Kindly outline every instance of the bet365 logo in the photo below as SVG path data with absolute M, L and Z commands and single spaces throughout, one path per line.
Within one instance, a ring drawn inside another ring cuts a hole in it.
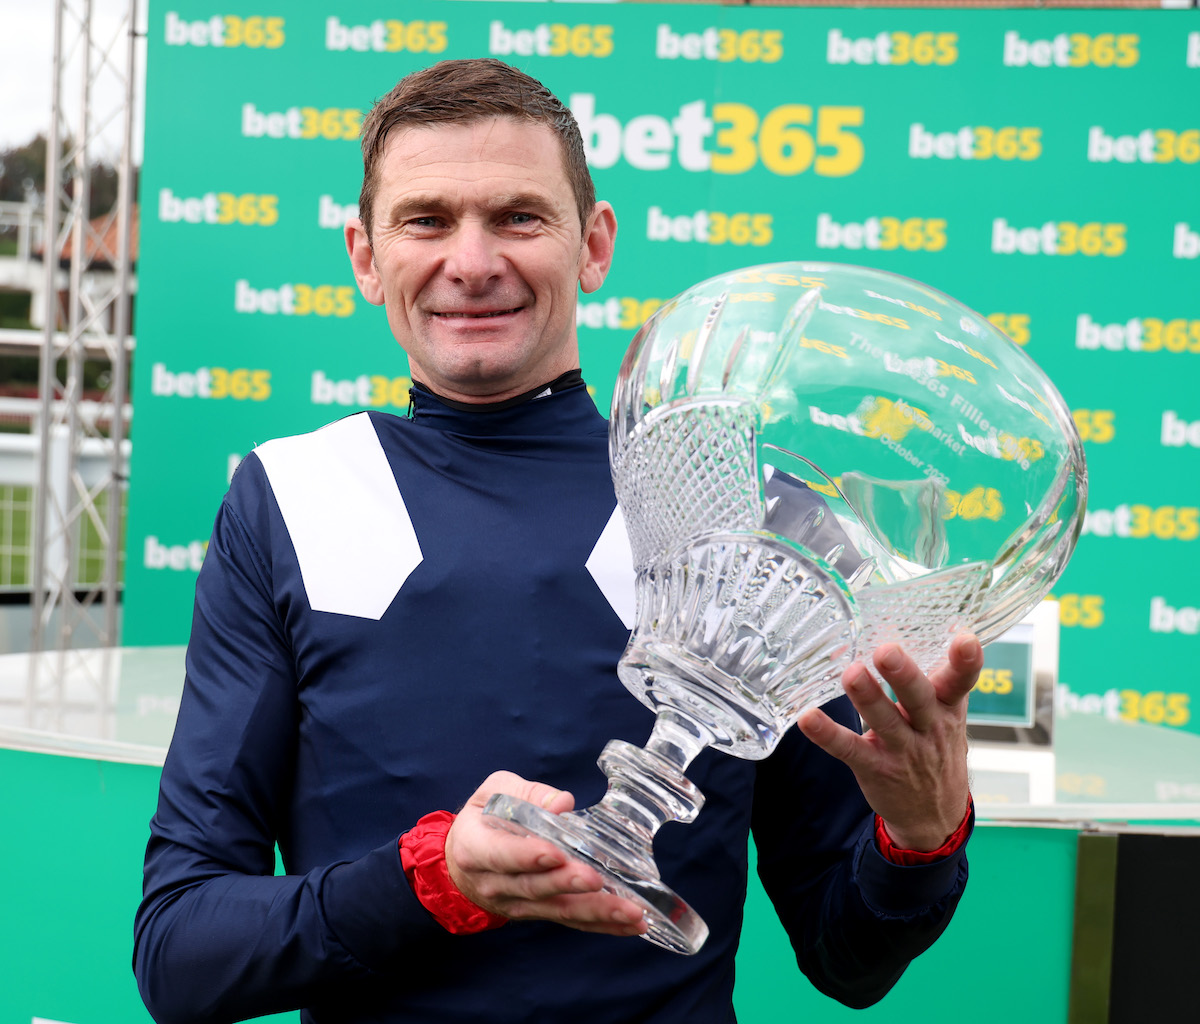
M 658 24 L 655 38 L 655 57 L 661 60 L 702 60 L 726 63 L 734 62 L 751 63 L 776 63 L 784 56 L 783 31 L 778 29 L 737 31 L 729 28 L 707 27 L 699 32 L 678 32 L 668 24 Z
M 363 111 L 355 108 L 339 108 L 291 107 L 283 111 L 260 111 L 253 102 L 242 105 L 241 134 L 249 138 L 288 138 L 308 140 L 317 139 L 357 139 L 363 120 Z
M 176 196 L 169 187 L 159 191 L 158 218 L 163 223 L 215 224 L 220 225 L 238 224 L 268 227 L 279 221 L 278 196 L 273 194 L 212 192 L 196 197 Z
M 1087 144 L 1087 158 L 1089 162 L 1154 163 L 1178 162 L 1188 164 L 1200 163 L 1200 128 L 1181 131 L 1146 128 L 1132 134 L 1109 135 L 1102 126 L 1094 126 L 1089 129 Z
M 250 49 L 274 49 L 283 46 L 286 39 L 284 17 L 216 15 L 204 19 L 188 20 L 180 18 L 176 11 L 168 11 L 165 16 L 164 33 L 166 45 L 225 48 L 244 47 Z
M 545 23 L 529 28 L 510 28 L 499 20 L 493 20 L 489 27 L 488 53 L 500 56 L 516 55 L 523 56 L 563 57 L 567 56 L 603 58 L 610 56 L 614 50 L 612 25 Z
M 933 157 L 944 160 L 949 159 L 982 160 L 991 159 L 1029 161 L 1036 160 L 1042 153 L 1041 129 L 1037 127 L 1005 126 L 964 126 L 956 131 L 930 131 L 920 122 L 910 124 L 908 153 L 911 158 L 926 159 Z
M 1118 257 L 1127 250 L 1126 224 L 1120 223 L 1048 221 L 1039 226 L 1017 227 L 1009 224 L 1005 218 L 995 218 L 992 224 L 991 252 L 1002 254 L 1045 255 L 1082 255 L 1086 257 Z
M 1138 64 L 1140 37 L 1135 34 L 1102 33 L 1094 36 L 1084 33 L 1060 33 L 1050 39 L 1024 39 L 1018 31 L 1007 31 L 1003 43 L 1003 65 L 1011 67 L 1051 67 L 1074 68 L 1090 67 L 1124 69 Z
M 869 217 L 864 222 L 837 222 L 827 213 L 818 213 L 816 228 L 816 245 L 821 248 L 868 249 L 872 250 L 941 251 L 947 244 L 946 222 L 945 218 L 928 218 L 920 217 L 900 218 L 892 216 Z
M 325 35 L 325 49 L 332 51 L 382 52 L 441 53 L 447 46 L 447 24 L 443 21 L 412 20 L 407 22 L 391 19 L 377 19 L 368 24 L 343 24 L 336 15 L 326 18 Z
M 946 66 L 954 64 L 958 58 L 958 33 L 924 31 L 916 33 L 905 31 L 882 31 L 872 36 L 857 38 L 846 36 L 838 27 L 828 31 L 826 56 L 827 64 L 889 65 Z
M 760 166 L 773 175 L 792 176 L 811 171 L 819 176 L 840 177 L 857 172 L 864 159 L 864 143 L 857 131 L 863 123 L 862 106 L 814 106 L 804 103 L 785 103 L 762 112 L 742 102 L 716 102 L 710 109 L 704 99 L 682 103 L 676 115 L 640 114 L 623 123 L 613 114 L 598 112 L 594 93 L 571 93 L 569 105 L 581 131 L 589 165 L 600 170 L 614 166 L 621 158 L 638 170 L 665 170 L 675 163 L 682 171 L 738 175 Z
M 273 288 L 254 288 L 246 279 L 238 279 L 235 285 L 235 312 L 243 314 L 332 317 L 349 317 L 355 310 L 354 290 L 353 286 L 316 285 L 288 282 Z

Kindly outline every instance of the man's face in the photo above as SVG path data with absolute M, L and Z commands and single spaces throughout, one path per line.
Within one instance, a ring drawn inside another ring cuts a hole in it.
M 347 245 L 360 289 L 367 301 L 385 306 L 391 330 L 409 357 L 412 376 L 443 396 L 464 401 L 494 401 L 526 392 L 579 365 L 575 325 L 576 287 L 592 292 L 602 283 L 611 259 L 616 222 L 607 203 L 598 203 L 582 233 L 557 137 L 545 126 L 494 117 L 477 123 L 403 129 L 390 138 L 380 162 L 371 247 L 359 221 L 351 221 L 346 230 Z

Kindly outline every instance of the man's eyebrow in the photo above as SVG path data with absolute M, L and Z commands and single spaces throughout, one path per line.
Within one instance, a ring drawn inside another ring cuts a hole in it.
M 399 198 L 389 207 L 388 212 L 390 222 L 397 223 L 416 215 L 447 212 L 449 204 L 434 194 L 424 194 L 414 193 Z
M 540 213 L 554 212 L 558 205 L 551 199 L 544 195 L 534 192 L 517 192 L 498 195 L 489 200 L 486 205 L 493 212 L 508 210 L 528 210 Z
M 442 214 L 452 212 L 457 204 L 449 202 L 446 198 L 433 193 L 413 193 L 398 198 L 388 209 L 388 218 L 391 223 L 399 223 L 411 217 L 432 214 Z M 490 214 L 506 211 L 529 211 L 541 214 L 554 213 L 559 206 L 550 198 L 533 190 L 509 193 L 502 193 L 488 198 L 483 205 Z

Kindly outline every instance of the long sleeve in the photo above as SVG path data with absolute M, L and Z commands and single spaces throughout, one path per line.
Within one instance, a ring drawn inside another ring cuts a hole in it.
M 890 990 L 913 959 L 929 947 L 946 928 L 968 880 L 965 847 L 943 860 L 925 866 L 903 867 L 892 864 L 879 853 L 873 840 L 873 817 L 849 769 L 807 741 L 794 729 L 773 756 L 760 765 L 755 791 L 752 825 L 758 853 L 758 873 L 793 946 L 799 967 L 818 990 L 856 1009 L 876 1003 Z M 844 696 L 824 710 L 847 727 L 857 728 L 857 715 Z
M 298 1007 L 309 1024 L 435 1024 L 585 1017 L 596 1024 L 724 1024 L 733 1019 L 732 994 L 752 814 L 764 878 L 809 975 L 826 991 L 854 990 L 867 970 L 871 994 L 885 990 L 914 950 L 908 920 L 945 920 L 929 898 L 898 927 L 886 918 L 913 890 L 895 880 L 939 873 L 854 860 L 857 831 L 870 817 L 852 777 L 795 733 L 766 762 L 754 763 L 707 751 L 688 770 L 707 802 L 695 823 L 667 825 L 656 838 L 655 856 L 663 876 L 709 923 L 710 939 L 695 956 L 682 957 L 637 940 L 588 934 L 533 920 L 470 936 L 449 935 L 419 903 L 403 877 L 397 837 L 429 811 L 458 808 L 490 772 L 503 768 L 574 793 L 580 808 L 599 800 L 605 781 L 594 760 L 610 739 L 643 742 L 653 718 L 616 680 L 614 669 L 629 635 L 608 595 L 621 574 L 596 575 L 595 551 L 612 524 L 615 505 L 603 422 L 583 387 L 483 417 L 426 401 L 414 421 L 367 413 L 246 458 L 220 511 L 198 583 L 184 694 L 147 849 L 144 898 L 136 919 L 134 968 L 150 1013 L 163 1024 L 215 1024 Z M 377 552 L 403 534 L 415 548 L 402 579 Z M 278 472 L 282 453 L 292 460 L 299 497 Z M 363 457 L 369 423 L 382 451 L 374 462 Z M 273 876 L 276 846 L 288 875 Z M 373 593 L 377 616 L 358 598 Z
M 275 846 L 290 809 L 300 708 L 294 657 L 273 592 L 268 558 L 254 541 L 228 498 L 219 513 L 198 582 L 185 685 L 175 734 L 163 772 L 159 801 L 146 854 L 144 898 L 136 916 L 134 966 L 143 999 L 159 1022 L 227 1021 L 320 1003 L 331 986 L 361 977 L 437 928 L 407 888 L 394 839 L 352 861 L 321 866 L 298 875 L 274 876 Z M 250 500 L 249 518 L 266 521 L 271 497 L 266 486 L 239 488 Z

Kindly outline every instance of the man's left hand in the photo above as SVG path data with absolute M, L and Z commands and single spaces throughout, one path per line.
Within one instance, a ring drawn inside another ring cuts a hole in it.
M 948 660 L 926 676 L 899 646 L 886 643 L 875 652 L 874 664 L 898 698 L 894 702 L 860 662 L 845 671 L 842 685 L 867 727 L 862 736 L 838 724 L 818 709 L 808 709 L 797 722 L 804 735 L 831 755 L 845 762 L 852 770 L 867 801 L 882 820 L 895 846 L 916 851 L 935 851 L 957 830 L 967 809 L 969 794 L 966 729 L 967 698 L 983 665 L 982 647 L 973 635 L 961 634 L 951 643 Z

